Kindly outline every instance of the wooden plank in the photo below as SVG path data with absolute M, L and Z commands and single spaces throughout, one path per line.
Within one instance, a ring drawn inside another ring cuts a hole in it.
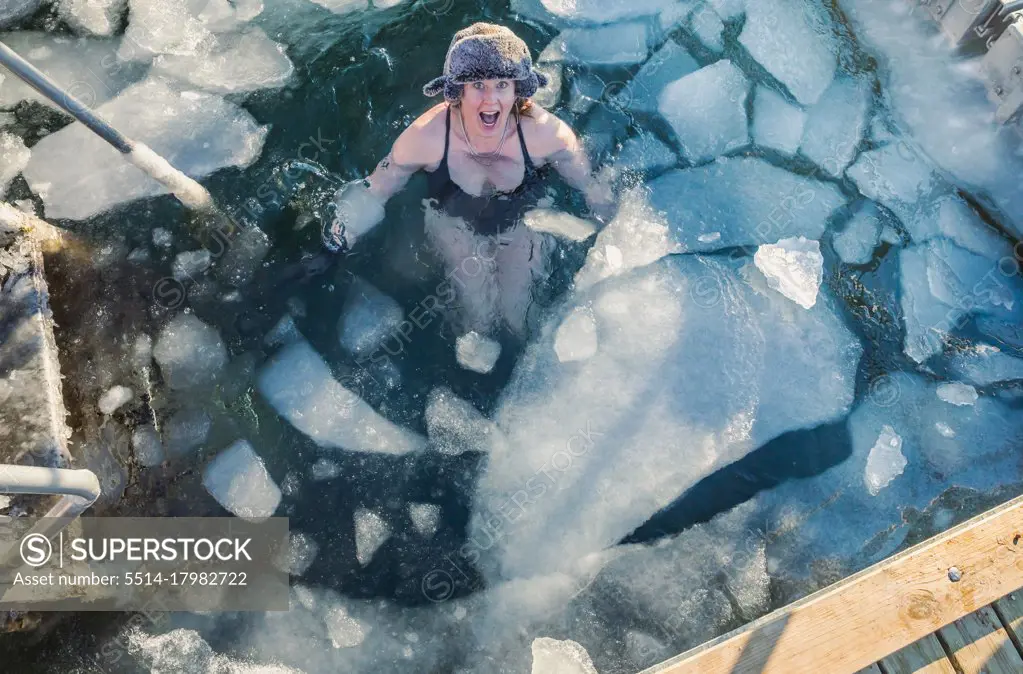
M 1010 639 L 999 618 L 991 607 L 985 607 L 974 613 L 963 617 L 938 631 L 940 636 L 946 643 L 952 660 L 964 674 L 1018 674 L 1023 671 L 1023 660 Z
M 887 674 L 956 674 L 955 670 L 939 640 L 932 634 L 888 656 L 881 661 Z
M 1003 624 L 1019 653 L 1023 656 L 1023 591 L 1009 594 L 995 602 L 993 606 L 1001 619 Z
M 867 666 L 1011 592 L 1023 587 L 1023 497 L 1019 497 L 812 595 L 646 671 L 664 674 L 787 674 L 808 673 L 849 674 Z M 956 566 L 962 575 L 958 583 L 949 580 L 949 568 Z

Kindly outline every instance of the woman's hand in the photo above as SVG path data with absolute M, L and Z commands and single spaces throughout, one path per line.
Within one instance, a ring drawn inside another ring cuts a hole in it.
M 371 191 L 366 180 L 359 180 L 345 185 L 337 191 L 329 212 L 330 218 L 323 226 L 323 244 L 333 252 L 345 252 L 355 245 L 358 238 L 369 232 L 384 219 L 384 202 Z
M 605 166 L 594 176 L 584 190 L 585 201 L 593 217 L 606 226 L 615 216 L 618 208 L 616 193 L 613 188 L 614 170 L 609 166 Z

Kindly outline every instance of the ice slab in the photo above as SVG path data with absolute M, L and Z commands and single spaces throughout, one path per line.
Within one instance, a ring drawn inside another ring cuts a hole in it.
M 957 196 L 944 196 L 931 203 L 920 204 L 916 215 L 902 222 L 913 242 L 922 243 L 934 238 L 943 237 L 951 240 L 964 249 L 993 260 L 1012 255 L 1009 242 L 980 218 L 965 201 Z
M 392 336 L 400 338 L 397 331 L 404 319 L 404 311 L 396 301 L 362 279 L 356 278 L 349 288 L 338 325 L 339 341 L 344 348 L 356 355 L 368 355 L 378 348 L 385 339 Z
M 643 133 L 626 141 L 615 159 L 615 168 L 619 170 L 648 171 L 661 171 L 675 166 L 679 161 L 674 151 L 650 133 Z
M 480 373 L 486 374 L 492 370 L 498 359 L 502 348 L 499 343 L 483 336 L 474 331 L 472 331 L 457 338 L 456 343 L 456 355 L 458 363 L 464 368 Z
M 290 313 L 285 313 L 264 337 L 264 343 L 270 347 L 289 344 L 302 338 L 294 319 Z
M 540 54 L 537 62 L 554 63 L 580 63 L 592 66 L 625 66 L 639 63 L 645 60 L 649 54 L 650 38 L 646 22 L 637 21 L 591 27 L 566 29 L 554 38 Z
M 31 152 L 20 137 L 4 132 L 0 132 L 0 198 L 6 192 L 11 182 L 26 166 L 31 156 Z M 0 91 L 4 87 L 0 82 Z
M 703 162 L 744 146 L 749 142 L 748 127 L 745 104 L 750 83 L 741 70 L 728 60 L 722 60 L 685 76 L 664 88 L 659 97 L 659 110 L 677 134 L 683 156 L 693 163 Z
M 977 392 L 972 386 L 958 382 L 940 384 L 936 391 L 937 396 L 942 400 L 947 403 L 958 406 L 966 406 L 975 404 L 978 398 Z
M 545 232 L 572 241 L 583 241 L 592 236 L 596 229 L 595 225 L 591 222 L 564 212 L 551 209 L 542 208 L 528 211 L 523 217 L 523 222 L 531 229 L 538 232 Z
M 886 0 L 841 0 L 840 5 L 848 18 L 860 44 L 884 66 L 881 83 L 890 101 L 893 116 L 928 157 L 952 176 L 954 181 L 999 211 L 1006 225 L 1015 229 L 1016 235 L 1023 235 L 1023 193 L 1016 178 L 1023 173 L 1022 139 L 1008 126 L 1000 124 L 993 118 L 994 107 L 988 99 L 985 77 L 980 70 L 979 59 L 966 60 L 946 41 L 938 38 L 938 31 L 927 13 L 907 12 L 904 7 Z
M 880 434 L 875 444 L 871 449 L 868 456 L 864 475 L 864 479 L 870 494 L 875 496 L 894 479 L 902 474 L 908 462 L 901 451 L 902 440 L 891 427 L 886 425 L 882 429 Z
M 101 413 L 105 415 L 111 415 L 118 409 L 133 399 L 134 394 L 131 388 L 119 385 L 110 388 L 101 396 L 98 402 L 98 406 Z
M 345 14 L 355 11 L 368 9 L 368 0 L 311 0 L 318 5 L 338 14 Z
M 367 565 L 380 547 L 390 536 L 390 529 L 385 521 L 375 512 L 365 509 L 356 509 L 354 517 L 356 554 L 359 564 L 363 566 Z
M 589 307 L 578 307 L 569 314 L 559 326 L 555 334 L 554 349 L 560 362 L 567 362 L 585 360 L 596 354 L 598 347 L 597 327 L 592 311 Z
M 647 190 L 637 187 L 625 191 L 621 196 L 619 209 L 611 223 L 601 230 L 594 244 L 587 253 L 585 264 L 575 277 L 576 288 L 584 289 L 605 278 L 626 273 L 631 269 L 651 263 L 672 252 L 679 252 L 679 246 L 672 240 L 669 228 L 663 216 L 649 205 Z
M 273 515 L 281 501 L 281 492 L 267 471 L 261 458 L 246 440 L 240 439 L 217 455 L 206 467 L 203 474 L 203 486 L 223 507 L 237 516 L 252 521 L 260 521 Z
M 0 6 L 0 27 L 6 27 L 14 24 L 20 19 L 28 16 L 38 9 L 42 4 L 42 0 L 5 0 Z
M 441 513 L 441 507 L 435 504 L 425 503 L 409 503 L 409 515 L 414 527 L 419 534 L 425 538 L 429 538 L 433 537 L 437 530 Z
M 209 52 L 216 44 L 216 33 L 234 32 L 263 12 L 263 0 L 244 0 L 236 2 L 229 0 L 130 0 L 129 22 L 125 34 L 125 41 L 118 54 L 120 59 L 147 61 L 161 54 L 180 56 L 196 55 L 200 52 Z
M 738 40 L 762 66 L 785 86 L 802 105 L 814 105 L 834 79 L 837 66 L 837 46 L 830 18 L 815 0 L 774 0 L 770 2 L 747 2 L 746 21 Z
M 159 366 L 162 377 L 172 389 L 181 389 L 209 385 L 216 381 L 228 358 L 227 351 L 216 329 L 206 324 L 190 313 L 183 313 L 176 316 L 163 327 L 153 349 L 153 355 Z
M 281 553 L 278 558 L 274 560 L 274 565 L 278 568 L 293 576 L 301 576 L 311 567 L 319 551 L 319 547 L 315 540 L 300 531 L 289 531 L 288 548 Z
M 790 157 L 796 153 L 802 140 L 807 117 L 807 113 L 787 101 L 778 93 L 764 86 L 758 86 L 754 97 L 754 114 L 752 128 L 754 142 L 762 147 L 774 149 Z
M 365 640 L 367 629 L 359 621 L 349 615 L 343 606 L 332 606 L 325 612 L 324 621 L 330 638 L 334 648 L 352 648 L 361 644 Z
M 448 387 L 437 387 L 430 392 L 424 416 L 431 447 L 444 454 L 455 455 L 468 451 L 488 451 L 496 429 L 490 420 L 486 419 L 471 403 L 458 397 Z
M 402 454 L 419 449 L 424 445 L 424 439 L 384 418 L 356 394 L 333 377 L 327 364 L 306 341 L 300 340 L 286 347 L 260 372 L 257 389 L 281 416 L 320 446 L 355 451 Z
M 135 458 L 139 464 L 145 467 L 154 467 L 163 462 L 164 458 L 163 448 L 159 433 L 152 424 L 143 424 L 132 431 L 131 440 Z
M 181 457 L 188 454 L 205 443 L 212 428 L 212 418 L 204 409 L 184 409 L 173 414 L 163 425 L 163 435 L 167 454 L 173 457 Z
M 747 0 L 708 0 L 708 5 L 715 10 L 722 19 L 727 20 L 738 18 L 745 13 L 745 7 Z
M 871 82 L 863 77 L 842 76 L 835 79 L 814 106 L 810 109 L 799 151 L 832 177 L 839 177 L 854 159 L 868 123 L 868 115 L 872 100 Z
M 99 115 L 129 136 L 144 143 L 166 159 L 176 168 L 194 178 L 200 178 L 226 166 L 246 167 L 259 156 L 268 128 L 258 125 L 247 111 L 212 94 L 188 91 L 177 92 L 160 79 L 151 77 L 143 82 L 133 85 L 97 109 Z M 44 138 L 33 147 L 32 158 L 23 173 L 31 189 L 43 199 L 46 216 L 53 218 L 85 219 L 127 201 L 167 193 L 166 188 L 124 159 L 119 152 L 78 122 Z
M 846 170 L 846 174 L 864 195 L 890 209 L 904 222 L 911 220 L 918 214 L 921 202 L 932 193 L 938 185 L 931 164 L 905 143 L 887 145 L 878 149 L 862 153 L 854 164 Z
M 310 476 L 315 481 L 329 480 L 335 478 L 341 474 L 341 467 L 335 462 L 324 458 L 320 458 L 315 461 L 310 468 Z
M 532 663 L 531 674 L 598 674 L 589 655 L 581 645 L 571 640 L 558 640 L 546 637 L 541 637 L 534 640 L 531 647 L 532 655 Z
M 819 242 L 801 237 L 781 240 L 774 244 L 767 244 L 760 246 L 754 256 L 754 264 L 765 276 L 769 286 L 799 305 L 806 309 L 813 307 L 817 300 L 818 291 L 823 278 L 823 257 L 820 252 Z
M 284 51 L 284 47 L 267 37 L 263 31 L 257 28 L 249 28 L 246 32 L 217 35 L 209 49 L 184 55 L 168 54 L 158 56 L 153 63 L 154 72 L 177 79 L 202 90 L 220 94 L 249 92 L 269 88 L 282 87 L 292 75 L 294 68 Z
M 206 249 L 198 249 L 200 250 L 187 251 L 179 253 L 175 258 L 172 264 L 172 275 L 175 279 L 179 280 L 189 279 L 193 280 L 207 269 L 208 269 L 212 262 L 211 252 Z
M 872 259 L 874 250 L 878 246 L 882 229 L 882 224 L 879 211 L 873 202 L 866 202 L 857 211 L 841 231 L 835 234 L 832 245 L 842 261 L 848 264 L 865 264 Z
M 103 36 L 110 36 L 115 34 L 120 26 L 121 19 L 128 5 L 128 0 L 60 0 L 58 6 L 58 13 L 61 17 L 76 33 L 88 35 Z
M 498 543 L 482 554 L 486 571 L 506 578 L 547 573 L 615 543 L 716 467 L 730 463 L 783 432 L 842 418 L 850 407 L 861 346 L 825 301 L 806 311 L 778 294 L 762 294 L 739 275 L 736 262 L 678 254 L 591 287 L 550 319 L 540 340 L 529 346 L 504 392 L 494 420 L 508 438 L 494 447 L 479 488 L 471 534 L 482 541 L 484 521 L 501 529 Z M 601 344 L 596 354 L 583 362 L 559 363 L 554 347 L 554 327 L 577 306 L 592 305 Z
M 720 52 L 724 50 L 724 43 L 723 38 L 724 24 L 721 18 L 713 8 L 707 5 L 699 5 L 692 13 L 689 18 L 690 28 L 703 45 L 713 52 Z
M 1003 382 L 1023 380 L 1023 359 L 1003 351 L 997 347 L 984 344 L 976 344 L 964 351 L 952 355 L 949 360 L 949 371 L 956 378 L 978 387 L 984 387 Z
M 614 100 L 618 106 L 624 109 L 650 113 L 657 113 L 659 106 L 659 97 L 666 86 L 700 69 L 700 65 L 688 52 L 684 47 L 669 39 L 642 66 L 626 87 Z
M 687 251 L 702 252 L 734 246 L 758 245 L 796 236 L 818 239 L 823 235 L 827 221 L 835 209 L 844 204 L 845 199 L 835 186 L 793 174 L 755 158 L 726 159 L 696 168 L 669 172 L 650 182 L 650 206 L 664 212 L 675 240 Z M 711 240 L 699 238 L 716 233 L 721 236 Z
M 542 6 L 553 15 L 559 18 L 581 23 L 604 24 L 657 14 L 670 5 L 676 4 L 676 0 L 541 0 Z
M 89 106 L 99 106 L 114 97 L 129 84 L 143 77 L 144 68 L 136 64 L 119 62 L 115 55 L 121 39 L 106 40 L 68 37 L 32 31 L 19 31 L 0 35 L 0 40 L 80 101 Z M 13 75 L 7 75 L 0 86 L 0 108 L 10 108 L 23 100 L 37 101 L 55 107 L 50 101 Z

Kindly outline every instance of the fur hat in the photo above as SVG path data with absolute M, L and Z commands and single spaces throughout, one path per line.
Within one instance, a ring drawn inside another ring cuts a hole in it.
M 507 27 L 483 22 L 478 22 L 457 32 L 453 37 L 446 56 L 443 75 L 432 80 L 424 86 L 423 91 L 426 96 L 434 96 L 442 92 L 448 102 L 456 102 L 461 97 L 463 84 L 484 79 L 515 79 L 515 89 L 517 97 L 528 98 L 548 82 L 548 77 L 534 69 L 528 46 Z

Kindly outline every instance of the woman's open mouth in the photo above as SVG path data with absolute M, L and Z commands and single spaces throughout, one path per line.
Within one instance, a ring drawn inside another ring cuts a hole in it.
M 500 112 L 480 112 L 479 115 L 483 127 L 488 130 L 496 128 L 497 123 L 500 116 Z

